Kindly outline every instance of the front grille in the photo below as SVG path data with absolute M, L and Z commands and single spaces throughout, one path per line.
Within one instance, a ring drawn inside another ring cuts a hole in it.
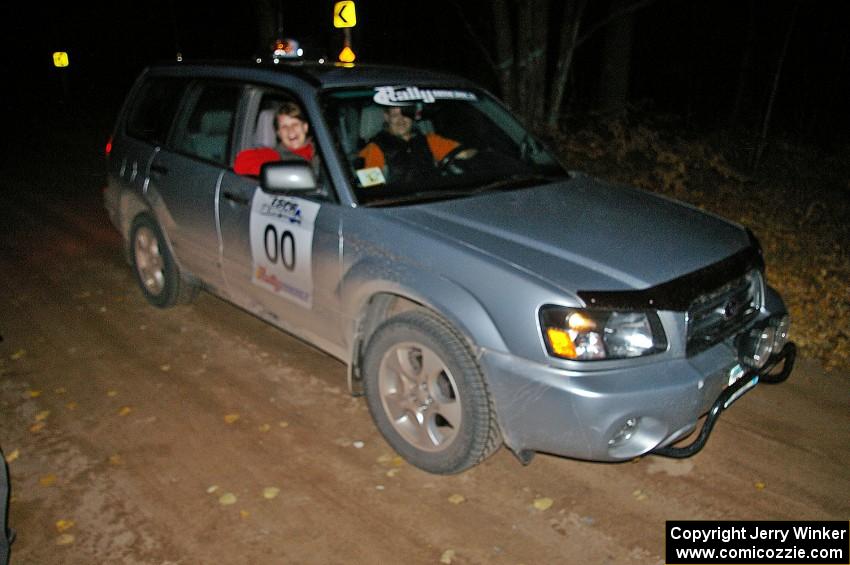
M 726 284 L 715 290 L 699 297 L 690 304 L 687 313 L 687 355 L 692 356 L 736 333 L 755 317 L 762 306 L 763 284 L 761 273 L 756 269 Z

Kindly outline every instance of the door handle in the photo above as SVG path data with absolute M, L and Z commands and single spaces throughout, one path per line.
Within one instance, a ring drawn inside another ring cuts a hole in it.
M 224 198 L 233 202 L 240 205 L 246 206 L 250 203 L 250 199 L 243 196 L 226 191 L 224 191 L 223 196 Z

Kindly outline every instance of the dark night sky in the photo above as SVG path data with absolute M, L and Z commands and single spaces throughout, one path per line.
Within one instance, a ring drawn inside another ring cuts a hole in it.
M 51 51 L 63 49 L 70 53 L 72 68 L 64 74 L 75 101 L 112 109 L 118 104 L 137 73 L 147 63 L 173 58 L 178 44 L 186 60 L 201 58 L 249 59 L 257 50 L 256 15 L 252 2 L 233 3 L 222 7 L 210 3 L 175 1 L 129 2 L 70 2 L 54 7 L 4 5 L 3 18 L 14 31 L 4 39 L 3 55 L 6 80 L 5 110 L 17 114 L 17 106 L 28 102 L 49 103 L 62 95 L 61 71 L 52 68 Z M 688 116 L 692 123 L 710 128 L 720 124 L 729 111 L 750 16 L 755 24 L 755 44 L 749 101 L 751 127 L 755 127 L 769 95 L 773 74 L 794 2 L 789 0 L 771 2 L 658 0 L 637 14 L 632 69 L 632 101 L 642 101 L 654 110 Z M 357 6 L 359 23 L 353 36 L 360 61 L 394 62 L 455 71 L 496 90 L 495 79 L 458 15 L 460 5 L 478 35 L 487 41 L 493 36 L 488 2 L 359 0 Z M 779 131 L 845 143 L 850 129 L 850 113 L 846 108 L 850 86 L 850 33 L 846 32 L 847 17 L 840 2 L 801 2 L 777 99 L 775 126 Z M 342 36 L 331 25 L 332 0 L 282 2 L 285 35 L 299 39 L 309 53 L 335 54 Z M 577 52 L 570 110 L 580 112 L 593 108 L 602 36 L 601 32 Z M 592 2 L 587 14 L 589 22 L 603 14 L 609 0 Z

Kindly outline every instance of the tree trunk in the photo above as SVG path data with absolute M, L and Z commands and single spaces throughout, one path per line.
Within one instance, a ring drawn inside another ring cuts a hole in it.
M 765 113 L 760 137 L 752 164 L 752 170 L 755 171 L 759 166 L 767 140 L 767 135 L 780 79 L 791 37 L 795 26 L 797 13 L 799 8 L 799 2 L 796 2 L 791 16 L 775 73 L 773 84 L 767 107 Z
M 749 0 L 748 5 L 747 33 L 739 65 L 735 96 L 729 119 L 731 125 L 735 125 L 740 121 L 743 114 L 744 103 L 748 89 L 756 40 L 755 34 L 756 28 L 756 10 L 754 0 Z
M 519 4 L 518 11 L 518 24 L 517 45 L 518 59 L 516 67 L 518 88 L 517 97 L 520 113 L 532 128 L 538 127 L 542 114 L 541 101 L 545 100 L 546 72 L 547 21 L 549 0 L 528 0 Z
M 272 45 L 276 38 L 277 17 L 276 0 L 254 0 L 254 5 L 256 10 L 257 40 L 257 56 L 268 57 L 272 55 Z
M 599 107 L 603 112 L 618 113 L 624 111 L 628 101 L 630 78 L 630 67 L 633 41 L 634 13 L 629 13 L 611 22 L 606 31 L 603 49 L 603 56 L 599 92 Z M 618 12 L 627 7 L 629 0 L 613 0 L 611 7 L 611 12 Z
M 546 105 L 548 113 L 545 123 L 546 128 L 552 131 L 557 129 L 575 50 L 578 43 L 578 34 L 587 0 L 577 0 L 567 3 L 564 8 L 558 50 L 558 58 L 553 76 L 549 97 Z
M 506 0 L 493 0 L 492 6 L 495 31 L 496 65 L 495 69 L 498 79 L 502 100 L 510 107 L 518 112 L 514 71 L 515 58 L 514 53 L 514 37 L 511 16 Z

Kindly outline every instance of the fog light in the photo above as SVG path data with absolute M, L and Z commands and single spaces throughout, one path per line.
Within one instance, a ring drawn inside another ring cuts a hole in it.
M 620 429 L 608 442 L 609 447 L 616 447 L 629 441 L 635 433 L 640 419 L 634 418 L 629 418 Z
M 777 352 L 782 350 L 788 340 L 788 334 L 790 326 L 790 318 L 788 314 L 771 318 L 771 325 L 773 326 L 775 333 L 773 345 L 773 351 Z
M 774 327 L 770 326 L 761 328 L 753 328 L 749 333 L 742 337 L 739 347 L 739 355 L 741 363 L 751 368 L 759 369 L 763 367 L 772 354 L 775 340 L 776 331 Z

